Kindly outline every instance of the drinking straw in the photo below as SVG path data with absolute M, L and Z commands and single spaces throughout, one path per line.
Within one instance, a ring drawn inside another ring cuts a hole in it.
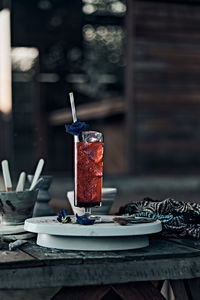
M 77 120 L 76 111 L 74 97 L 73 92 L 70 92 L 69 94 L 71 106 L 72 114 L 73 122 L 76 122 Z M 78 136 L 74 136 L 74 142 L 79 142 L 79 138 Z
M 21 172 L 21 174 L 20 174 L 16 189 L 16 192 L 20 192 L 23 191 L 25 182 L 26 174 L 25 172 Z
M 42 171 L 42 170 L 44 163 L 44 159 L 40 159 L 36 168 L 34 176 L 30 187 L 29 190 L 32 190 L 35 185 L 37 182 Z
M 1 162 L 2 166 L 2 167 L 4 182 L 6 190 L 7 191 L 12 191 L 12 183 L 11 181 L 9 169 L 8 162 L 7 160 L 4 160 Z
M 74 97 L 72 92 L 70 93 L 69 94 L 71 105 L 72 114 L 73 122 L 76 122 L 77 120 L 76 112 L 75 105 Z
M 79 141 L 79 137 L 75 135 L 74 138 L 74 201 L 76 205 L 77 199 L 77 163 L 78 155 L 77 148 L 77 144 Z M 77 120 L 75 104 L 73 93 L 69 93 L 69 94 L 71 105 L 72 114 L 73 122 L 76 122 Z

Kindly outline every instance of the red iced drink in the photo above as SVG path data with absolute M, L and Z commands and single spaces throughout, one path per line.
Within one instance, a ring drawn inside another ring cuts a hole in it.
M 77 142 L 75 145 L 75 201 L 75 205 L 79 207 L 87 207 L 100 206 L 101 204 L 102 185 L 103 167 L 103 142 L 96 141 L 92 142 Z

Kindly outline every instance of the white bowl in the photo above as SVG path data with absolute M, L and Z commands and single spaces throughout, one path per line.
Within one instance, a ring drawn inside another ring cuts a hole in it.
M 114 201 L 116 197 L 117 192 L 117 188 L 102 188 L 102 202 L 100 207 L 92 207 L 92 213 L 96 214 L 97 215 L 107 215 L 109 212 Z M 67 197 L 69 201 L 72 208 L 74 214 L 83 215 L 84 213 L 84 208 L 75 207 L 74 204 L 74 191 L 71 191 L 67 192 Z

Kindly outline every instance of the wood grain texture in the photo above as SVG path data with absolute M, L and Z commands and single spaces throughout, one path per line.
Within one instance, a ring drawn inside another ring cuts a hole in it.
M 38 260 L 40 260 L 45 264 L 49 265 L 49 264 L 53 265 L 63 261 L 64 260 L 70 264 L 77 264 L 98 263 L 107 263 L 127 262 L 133 260 L 143 260 L 166 258 L 177 258 L 197 256 L 200 255 L 200 251 L 189 246 L 181 244 L 180 245 L 175 242 L 166 240 L 158 239 L 153 238 L 150 242 L 150 246 L 145 248 L 137 249 L 130 251 L 109 251 L 101 252 L 93 251 L 89 252 L 79 251 L 72 251 L 60 250 L 42 247 L 40 247 L 35 244 L 27 244 L 21 247 L 26 254 Z
M 35 289 L 37 288 L 31 289 L 25 289 L 27 290 L 21 289 L 4 290 L 0 290 L 0 299 L 3 300 L 26 300 L 24 299 L 31 300 L 49 300 L 57 293 L 60 288 L 53 288 L 47 287 L 49 288 Z
M 8 253 L 7 260 L 2 263 L 0 270 L 0 288 L 11 289 L 54 287 L 65 286 L 69 286 L 106 285 L 133 282 L 171 279 L 188 279 L 200 277 L 200 250 L 192 247 L 175 243 L 171 241 L 152 239 L 150 246 L 145 248 L 131 251 L 101 252 L 65 251 L 40 247 L 32 243 L 21 246 L 20 254 L 14 252 Z M 13 258 L 14 254 L 19 257 L 17 261 Z
M 182 259 L 178 258 L 173 260 L 166 259 L 143 261 L 130 261 L 126 264 L 121 262 L 115 264 L 114 262 L 97 264 L 97 263 L 80 265 L 69 265 L 64 261 L 60 264 L 56 265 L 40 266 L 34 267 L 2 269 L 0 271 L 0 289 L 33 288 L 68 286 L 84 286 L 91 285 L 125 283 L 129 282 L 172 279 L 180 279 L 200 277 L 200 263 L 199 258 L 195 257 L 196 258 L 188 258 Z
M 190 247 L 192 250 L 192 248 L 200 250 L 200 240 L 192 239 L 183 238 L 181 239 L 170 239 L 172 242 L 178 244 Z
M 170 283 L 171 286 L 176 300 L 189 300 L 189 298 L 187 292 L 185 288 L 184 281 L 182 280 L 171 280 Z
M 199 4 L 179 3 L 151 1 L 129 1 L 133 3 L 128 8 L 127 19 L 127 54 L 132 44 L 132 55 L 126 55 L 127 61 L 126 71 L 127 73 L 125 89 L 128 96 L 127 109 L 127 117 L 129 129 L 128 139 L 134 142 L 134 151 L 132 151 L 132 160 L 127 155 L 129 164 L 133 167 L 139 175 L 145 172 L 155 173 L 174 172 L 194 172 L 200 167 L 199 152 L 199 137 L 195 133 L 199 132 L 200 127 L 199 114 L 199 94 L 200 78 L 199 74 L 200 62 L 200 41 L 199 36 L 200 20 Z M 130 142 L 129 148 L 133 147 Z
M 54 296 L 51 300 L 62 300 L 67 295 L 67 300 L 94 300 L 92 299 L 103 300 L 145 300 L 154 299 L 159 300 L 163 300 L 165 299 L 153 285 L 149 282 L 145 282 L 141 283 L 134 283 L 122 284 L 101 286 L 97 286 L 79 287 L 78 289 L 70 288 L 65 287 Z
M 18 249 L 14 250 L 16 251 L 10 251 L 6 250 L 0 251 L 0 268 L 3 269 L 3 268 L 16 267 L 35 266 L 42 265 L 42 263 L 37 260 L 30 255 Z
M 199 300 L 200 290 L 200 278 L 193 278 L 195 279 L 191 279 L 186 282 L 186 284 L 187 286 L 192 299 L 193 300 Z

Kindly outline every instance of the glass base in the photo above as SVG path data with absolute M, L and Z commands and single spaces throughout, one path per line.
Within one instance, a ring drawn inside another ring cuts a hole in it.
M 84 215 L 88 218 L 93 220 L 100 221 L 101 219 L 101 217 L 93 215 L 92 216 L 92 211 L 91 210 L 93 209 L 89 208 L 85 208 L 85 212 Z
M 85 208 L 85 212 L 84 215 L 87 216 L 91 216 L 91 208 Z
M 95 207 L 100 207 L 101 206 L 101 202 L 79 202 L 79 200 L 75 206 L 78 207 L 90 208 Z

